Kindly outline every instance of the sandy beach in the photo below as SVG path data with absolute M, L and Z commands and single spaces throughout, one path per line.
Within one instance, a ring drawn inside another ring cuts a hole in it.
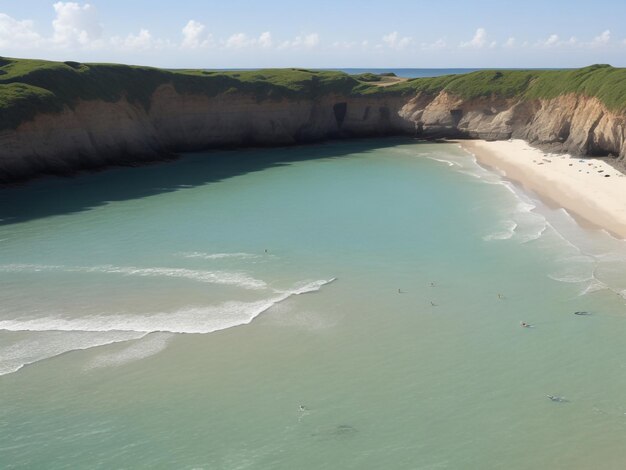
M 474 155 L 479 163 L 499 170 L 505 173 L 506 177 L 539 195 L 549 203 L 563 207 L 583 222 L 588 222 L 594 226 L 603 228 L 619 238 L 626 239 L 626 179 L 624 175 L 607 163 L 599 159 L 579 158 L 568 155 L 560 155 L 550 154 L 532 147 L 522 140 L 488 142 L 481 140 L 460 142 L 462 148 Z

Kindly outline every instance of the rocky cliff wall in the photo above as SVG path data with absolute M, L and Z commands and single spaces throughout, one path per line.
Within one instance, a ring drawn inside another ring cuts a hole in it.
M 42 114 L 12 130 L 0 131 L 0 182 L 8 183 L 26 179 L 42 174 L 70 174 L 78 170 L 158 160 L 178 152 L 220 147 L 286 145 L 343 137 L 362 137 L 404 134 L 427 138 L 480 138 L 489 140 L 519 138 L 555 152 L 569 152 L 577 155 L 618 156 L 622 159 L 626 156 L 626 115 L 608 111 L 597 99 L 570 94 L 549 100 L 510 100 L 495 98 L 464 100 L 444 92 L 406 97 L 385 94 L 353 97 L 329 95 L 316 98 L 261 100 L 239 93 L 227 93 L 213 97 L 179 94 L 172 86 L 164 85 L 155 90 L 148 109 L 123 99 L 113 103 L 101 101 L 84 101 L 57 114 Z
M 577 95 L 566 95 L 548 100 L 508 100 L 496 98 L 487 98 L 472 100 L 463 100 L 443 92 L 435 96 L 418 95 L 407 102 L 399 112 L 406 119 L 415 123 L 418 135 L 436 137 L 477 138 L 491 140 L 518 138 L 526 140 L 531 144 L 558 153 L 567 153 L 586 156 L 603 156 L 626 157 L 626 115 L 609 111 L 598 99 Z
M 69 174 L 78 170 L 118 164 L 129 164 L 160 159 L 177 152 L 236 146 L 251 146 L 286 145 L 309 142 L 338 137 L 380 136 L 413 132 L 414 124 L 401 117 L 398 111 L 407 102 L 404 98 L 373 96 L 350 97 L 329 95 L 316 99 L 261 101 L 243 94 L 225 94 L 214 97 L 178 94 L 171 85 L 163 85 L 157 89 L 147 110 L 124 99 L 114 103 L 99 101 L 84 101 L 57 114 L 42 114 L 12 130 L 0 131 L 0 182 L 6 183 L 30 178 L 39 174 Z

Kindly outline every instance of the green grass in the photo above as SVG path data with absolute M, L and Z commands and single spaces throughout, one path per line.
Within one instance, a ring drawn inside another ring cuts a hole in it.
M 382 75 L 366 72 L 367 73 L 363 73 L 355 75 L 353 76 L 358 80 L 364 82 L 379 82 L 383 79 Z
M 26 120 L 31 119 L 39 112 L 60 112 L 65 106 L 74 107 L 79 101 L 98 99 L 113 103 L 125 96 L 130 102 L 139 104 L 149 109 L 151 96 L 160 85 L 171 83 L 179 93 L 203 94 L 210 97 L 222 94 L 242 93 L 253 96 L 257 101 L 306 98 L 310 99 L 330 94 L 352 96 L 364 93 L 387 93 L 387 91 L 365 83 L 347 74 L 340 72 L 299 69 L 274 69 L 246 71 L 169 70 L 153 68 L 111 64 L 82 64 L 75 62 L 55 62 L 36 60 L 0 58 L 0 129 L 14 128 Z M 404 93 L 399 90 L 393 93 Z
M 608 65 L 594 65 L 580 69 L 548 71 L 536 70 L 519 70 L 479 71 L 462 75 L 451 75 L 438 77 L 415 79 L 390 87 L 391 91 L 401 88 L 433 94 L 444 90 L 463 99 L 475 99 L 485 97 L 493 97 L 509 99 L 547 99 L 568 94 L 575 94 L 598 98 L 608 109 L 619 112 L 626 111 L 626 68 L 613 68 Z
M 72 107 L 82 100 L 101 100 L 113 102 L 125 97 L 131 102 L 149 109 L 151 96 L 160 85 L 171 84 L 180 93 L 202 94 L 210 97 L 222 94 L 239 93 L 248 94 L 257 100 L 312 99 L 331 94 L 347 97 L 365 95 L 409 96 L 419 92 L 435 94 L 443 90 L 465 99 L 492 97 L 524 99 L 551 98 L 564 94 L 573 93 L 597 97 L 611 110 L 626 111 L 626 69 L 617 69 L 603 64 L 575 70 L 553 71 L 480 71 L 468 74 L 415 79 L 384 87 L 374 85 L 382 77 L 373 74 L 349 75 L 342 72 L 295 69 L 271 69 L 251 71 L 172 70 L 112 64 L 82 64 L 75 62 L 56 62 L 0 57 L 0 129 L 12 128 L 42 112 L 58 112 L 67 107 Z

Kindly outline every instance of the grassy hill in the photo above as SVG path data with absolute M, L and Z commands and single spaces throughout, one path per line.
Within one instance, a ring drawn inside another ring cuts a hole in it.
M 412 95 L 420 91 L 434 94 L 444 90 L 467 99 L 488 96 L 525 99 L 550 98 L 569 93 L 576 93 L 597 97 L 610 109 L 621 111 L 626 110 L 626 69 L 617 69 L 603 64 L 575 70 L 553 71 L 480 71 L 468 74 L 414 79 L 381 88 L 370 75 L 352 76 L 341 72 L 298 69 L 274 69 L 247 71 L 168 70 L 155 68 L 110 64 L 83 64 L 75 62 L 54 62 L 38 60 L 0 58 L 0 129 L 12 128 L 42 112 L 59 112 L 66 106 L 73 106 L 80 100 L 98 99 L 113 102 L 125 96 L 130 101 L 149 108 L 151 95 L 160 84 L 171 83 L 179 93 L 194 93 L 212 96 L 231 93 L 245 93 L 256 97 L 258 101 L 283 99 L 312 98 L 332 93 L 348 96 L 371 95 Z

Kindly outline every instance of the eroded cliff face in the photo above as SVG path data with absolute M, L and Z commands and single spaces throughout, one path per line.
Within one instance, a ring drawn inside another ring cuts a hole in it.
M 202 95 L 179 95 L 172 86 L 164 85 L 157 89 L 147 110 L 124 99 L 118 102 L 88 101 L 79 103 L 72 109 L 67 108 L 60 114 L 41 114 L 31 121 L 21 124 L 17 129 L 0 132 L 0 182 L 12 182 L 47 173 L 68 174 L 82 169 L 95 168 L 116 164 L 131 164 L 164 158 L 176 152 L 235 146 L 286 145 L 317 141 L 335 137 L 380 136 L 413 132 L 414 125 L 398 113 L 407 100 L 399 97 L 350 97 L 329 95 L 317 99 L 258 101 L 254 97 L 236 93 L 220 95 L 212 98 Z
M 568 95 L 549 100 L 508 100 L 496 98 L 464 100 L 444 92 L 434 95 L 422 93 L 412 97 L 381 95 L 350 97 L 334 95 L 296 100 L 259 100 L 241 93 L 228 93 L 213 97 L 179 94 L 171 85 L 163 85 L 154 92 L 148 109 L 123 99 L 117 102 L 84 101 L 57 114 L 42 114 L 12 130 L 0 131 L 0 182 L 9 183 L 48 173 L 69 174 L 79 170 L 118 164 L 126 165 L 161 159 L 178 152 L 222 147 L 284 145 L 317 141 L 330 138 L 406 135 L 428 138 L 479 138 L 492 140 L 518 138 L 555 152 L 567 152 L 578 155 L 626 157 L 626 116 L 608 111 L 597 99 L 574 95 Z
M 626 157 L 626 115 L 609 111 L 598 99 L 575 95 L 566 95 L 548 100 L 509 100 L 489 98 L 465 101 L 444 92 L 434 97 L 418 95 L 407 102 L 400 111 L 400 115 L 415 123 L 418 135 L 440 137 L 473 138 L 496 140 L 515 138 L 523 139 L 536 146 L 558 153 L 570 153 L 576 155 Z

